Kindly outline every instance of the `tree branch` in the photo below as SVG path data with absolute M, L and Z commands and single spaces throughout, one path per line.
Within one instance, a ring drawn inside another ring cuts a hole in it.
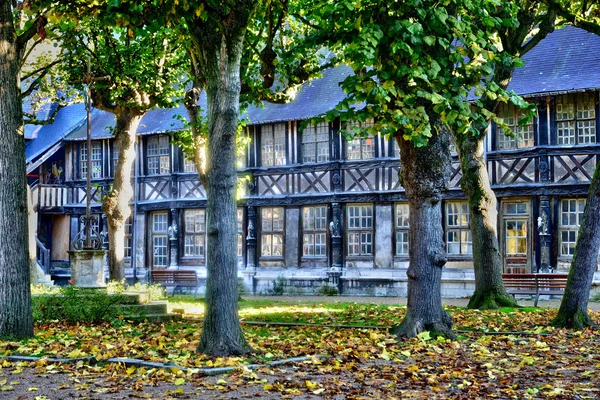
M 588 21 L 585 20 L 575 14 L 572 13 L 556 0 L 543 0 L 547 3 L 548 8 L 554 10 L 558 16 L 562 17 L 565 21 L 575 26 L 597 35 L 600 35 L 600 24 Z
M 123 72 L 122 64 L 120 55 L 116 48 L 116 46 L 113 40 L 112 39 L 111 32 L 107 29 L 109 28 L 105 28 L 105 37 L 114 53 L 114 57 L 115 57 L 117 61 L 118 71 Z
M 310 22 L 304 17 L 298 14 L 290 14 L 290 15 L 299 20 L 304 24 L 314 29 L 318 30 L 322 30 L 323 29 L 319 26 Z
M 35 36 L 38 31 L 39 24 L 46 25 L 47 21 L 46 17 L 42 14 L 36 17 L 30 27 L 20 34 L 16 39 L 16 46 L 18 54 L 22 54 L 23 50 L 29 40 Z
M 61 57 L 47 65 L 43 67 L 41 67 L 25 75 L 20 79 L 22 80 L 26 80 L 30 78 L 39 73 L 43 72 L 47 73 L 49 71 L 46 71 L 55 65 L 63 61 L 63 58 Z
M 550 33 L 553 32 L 555 27 L 556 13 L 554 10 L 549 9 L 546 15 L 539 24 L 539 29 L 537 33 L 527 42 L 522 45 L 520 53 L 523 55 L 530 51 L 532 49 L 542 40 Z
M 59 111 L 68 104 L 62 104 L 60 102 L 52 113 L 48 118 L 42 120 L 38 119 L 35 115 L 28 113 L 23 113 L 24 119 L 24 123 L 34 125 L 48 125 L 53 124 L 56 117 Z
M 29 56 L 38 44 L 39 44 L 43 41 L 41 39 L 37 39 L 26 52 L 22 56 L 20 62 L 20 68 L 22 68 L 25 63 L 25 62 Z

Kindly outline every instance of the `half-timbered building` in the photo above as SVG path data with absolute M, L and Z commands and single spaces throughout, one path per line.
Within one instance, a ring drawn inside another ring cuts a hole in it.
M 312 294 L 325 284 L 336 285 L 343 294 L 372 295 L 405 295 L 407 283 L 409 210 L 398 176 L 400 162 L 398 149 L 392 139 L 378 136 L 347 139 L 340 122 L 304 123 L 333 109 L 344 96 L 338 84 L 351 72 L 346 66 L 325 71 L 323 77 L 303 86 L 289 104 L 270 104 L 248 110 L 246 135 L 251 139 L 238 164 L 241 181 L 238 214 L 238 273 L 250 293 L 267 292 L 275 280 L 285 282 L 288 292 Z M 512 132 L 505 132 L 492 125 L 487 139 L 486 154 L 491 184 L 498 198 L 498 231 L 505 272 L 521 272 L 568 269 L 574 250 L 589 183 L 600 157 L 599 104 L 600 74 L 600 38 L 571 26 L 552 33 L 524 58 L 526 65 L 515 72 L 510 88 L 537 106 L 535 117 L 525 125 L 518 125 L 523 112 L 507 104 L 497 111 Z M 200 277 L 206 276 L 206 194 L 193 165 L 173 142 L 171 134 L 184 128 L 177 115 L 186 116 L 185 108 L 149 111 L 138 130 L 134 174 L 135 192 L 125 245 L 129 276 L 146 279 L 149 270 L 163 268 L 195 269 Z M 37 242 L 38 263 L 57 280 L 69 276 L 69 243 L 80 229 L 80 216 L 85 213 L 86 197 L 91 196 L 94 213 L 100 215 L 98 231 L 108 232 L 99 205 L 111 184 L 118 153 L 110 130 L 115 121 L 112 115 L 95 109 L 92 114 L 93 146 L 89 155 L 85 145 L 85 110 L 80 104 L 61 109 L 54 124 L 30 129 L 27 148 L 28 174 L 38 217 Z M 450 188 L 443 202 L 443 225 L 448 261 L 443 274 L 443 296 L 468 296 L 473 290 L 472 246 L 468 207 L 460 188 L 461 171 L 455 154 Z M 92 161 L 92 189 L 88 194 L 85 183 L 88 156 Z

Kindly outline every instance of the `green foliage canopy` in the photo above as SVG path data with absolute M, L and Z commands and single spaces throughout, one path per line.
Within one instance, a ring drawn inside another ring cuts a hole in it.
M 508 65 L 518 64 L 518 59 L 502 51 L 497 33 L 500 28 L 515 25 L 517 8 L 512 2 L 492 0 L 410 0 L 386 4 L 373 0 L 314 0 L 303 7 L 313 10 L 309 17 L 312 27 L 311 40 L 315 43 L 323 43 L 335 52 L 341 60 L 353 68 L 355 74 L 345 79 L 342 86 L 348 96 L 329 117 L 361 121 L 375 117 L 375 124 L 371 131 L 391 135 L 400 132 L 406 140 L 410 140 L 417 146 L 425 146 L 432 133 L 432 118 L 441 120 L 458 133 L 476 135 L 493 115 L 483 107 L 482 99 L 501 97 L 516 104 L 523 104 L 519 97 L 507 93 L 490 79 L 497 63 Z

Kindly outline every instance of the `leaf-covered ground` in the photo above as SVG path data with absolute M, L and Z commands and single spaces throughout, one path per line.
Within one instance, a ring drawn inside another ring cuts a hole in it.
M 344 303 L 322 304 L 307 303 L 302 305 L 253 301 L 240 304 L 246 338 L 258 352 L 251 357 L 212 359 L 194 353 L 200 337 L 202 305 L 180 300 L 174 307 L 184 308 L 189 319 L 168 324 L 134 323 L 118 320 L 110 324 L 92 326 L 55 323 L 37 326 L 35 339 L 19 342 L 0 341 L 0 355 L 27 355 L 75 358 L 93 356 L 98 362 L 94 366 L 82 361 L 71 364 L 54 364 L 44 360 L 29 363 L 4 361 L 0 367 L 0 398 L 49 399 L 69 397 L 106 398 L 124 397 L 161 398 L 175 397 L 270 398 L 398 398 L 600 398 L 600 333 L 590 330 L 580 332 L 555 330 L 546 326 L 557 311 L 552 309 L 509 309 L 481 312 L 455 307 L 448 308 L 460 337 L 457 341 L 433 340 L 426 333 L 415 339 L 399 342 L 383 328 L 347 328 L 320 326 L 255 325 L 256 322 L 386 327 L 400 323 L 405 311 L 403 306 Z M 178 372 L 155 368 L 138 368 L 102 362 L 113 357 L 134 358 L 195 368 L 226 366 L 242 367 L 234 373 L 217 377 L 202 376 L 194 371 Z M 307 355 L 326 355 L 325 359 L 315 357 L 305 362 L 278 368 L 243 369 L 244 365 Z M 600 313 L 592 311 L 592 318 L 600 321 Z

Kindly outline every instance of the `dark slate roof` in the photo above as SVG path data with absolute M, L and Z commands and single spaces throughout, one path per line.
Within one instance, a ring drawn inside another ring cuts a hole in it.
M 85 108 L 82 104 L 75 104 L 61 109 L 58 113 L 53 124 L 40 127 L 37 131 L 36 138 L 26 144 L 26 158 L 28 163 L 42 154 L 56 144 L 74 129 L 84 124 L 86 115 Z
M 530 95 L 545 94 L 569 91 L 580 91 L 600 88 L 600 36 L 589 33 L 576 27 L 567 26 L 550 34 L 529 52 L 522 57 L 525 63 L 523 68 L 517 69 L 508 88 L 521 95 Z
M 250 106 L 244 116 L 250 125 L 270 123 L 294 120 L 303 120 L 321 115 L 334 108 L 343 98 L 344 94 L 338 84 L 352 72 L 346 65 L 323 72 L 323 77 L 304 84 L 298 91 L 293 101 L 286 104 L 279 104 L 265 103 L 263 107 Z M 149 111 L 142 120 L 138 131 L 138 135 L 154 134 L 180 130 L 184 128 L 183 124 L 176 116 L 181 116 L 187 119 L 187 112 L 183 105 L 172 109 L 157 109 Z M 112 138 L 111 130 L 115 125 L 115 117 L 110 113 L 94 109 L 92 113 L 92 138 L 97 140 Z M 83 125 L 69 134 L 65 139 L 71 141 L 86 140 L 86 126 Z M 201 106 L 206 106 L 206 99 L 204 94 L 200 100 Z
M 181 106 L 171 109 L 157 109 L 149 111 L 143 118 L 138 129 L 138 135 L 153 134 L 175 131 L 183 129 L 183 125 L 181 121 L 175 118 L 176 115 L 186 116 L 187 112 L 182 104 Z M 112 137 L 111 131 L 115 124 L 115 118 L 113 114 L 101 110 L 93 109 L 91 122 L 93 139 L 107 139 Z M 84 124 L 77 129 L 71 132 L 65 140 L 74 141 L 86 140 L 86 136 L 87 126 Z
M 52 113 L 59 105 L 47 103 L 40 107 L 37 111 L 35 117 L 40 120 L 45 120 L 49 118 Z M 37 134 L 42 127 L 42 125 L 31 125 L 29 124 L 25 126 L 24 133 L 24 138 L 27 140 L 35 139 L 37 136 Z M 27 102 L 23 102 L 23 112 L 27 113 L 31 113 L 32 109 L 31 104 Z
M 525 62 L 524 67 L 516 70 L 509 88 L 521 95 L 530 96 L 568 91 L 588 90 L 600 88 L 600 37 L 586 32 L 578 28 L 568 26 L 550 34 L 523 58 Z M 264 107 L 249 107 L 244 117 L 253 125 L 307 119 L 319 116 L 334 108 L 345 96 L 338 84 L 352 72 L 346 65 L 324 71 L 322 78 L 316 79 L 301 86 L 292 102 L 285 104 L 264 103 Z M 175 116 L 180 115 L 187 119 L 187 113 L 183 105 L 173 109 L 159 109 L 149 111 L 142 121 L 137 134 L 144 135 L 161 133 L 183 129 L 183 125 Z M 52 128 L 44 127 L 38 131 L 38 138 L 27 146 L 28 156 L 35 149 L 49 148 L 48 142 L 61 135 L 68 135 L 64 140 L 84 140 L 86 133 L 85 124 L 67 123 L 57 120 Z M 92 122 L 92 136 L 96 139 L 111 138 L 110 128 L 114 127 L 115 122 L 113 114 L 93 109 Z M 83 105 L 76 105 L 65 108 L 61 113 L 77 115 L 80 121 L 83 117 Z M 43 133 L 46 129 L 51 129 L 54 136 Z M 206 106 L 206 99 L 203 94 L 200 103 Z M 37 143 L 40 139 L 44 143 Z
M 249 108 L 247 114 L 251 125 L 270 123 L 293 120 L 302 120 L 307 119 L 321 115 L 333 109 L 344 97 L 344 93 L 338 84 L 353 72 L 349 66 L 341 66 L 324 71 L 322 78 L 316 79 L 301 86 L 293 101 L 286 104 L 280 104 L 264 103 L 264 108 L 254 107 Z

